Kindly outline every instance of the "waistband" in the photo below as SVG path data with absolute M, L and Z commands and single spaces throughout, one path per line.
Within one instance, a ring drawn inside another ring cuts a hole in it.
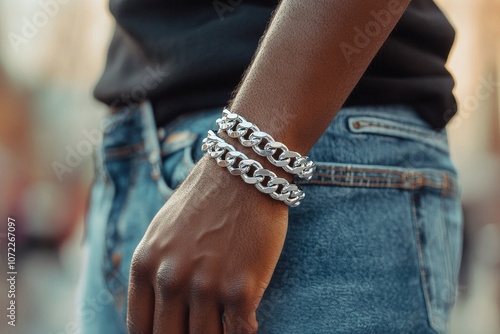
M 124 107 L 109 115 L 106 120 L 103 139 L 103 148 L 108 159 L 119 158 L 126 155 L 150 155 L 151 162 L 158 159 L 161 150 L 159 142 L 175 132 L 201 130 L 216 129 L 215 119 L 217 114 L 221 112 L 223 107 L 210 108 L 181 115 L 171 121 L 164 126 L 158 128 L 155 122 L 152 105 L 148 100 L 138 105 Z M 417 140 L 448 153 L 448 146 L 446 130 L 437 131 L 423 119 L 419 115 L 412 107 L 404 106 L 386 106 L 384 107 L 349 107 L 341 109 L 325 131 L 339 135 L 346 133 L 396 135 Z M 194 133 L 199 136 L 207 133 Z
M 127 106 L 109 116 L 106 123 L 102 148 L 102 154 L 106 160 L 128 159 L 134 157 L 146 158 L 152 165 L 152 178 L 160 178 L 162 171 L 162 153 L 165 154 L 165 149 L 175 151 L 175 145 L 187 145 L 185 141 L 195 142 L 199 137 L 205 135 L 207 129 L 216 127 L 215 120 L 222 108 L 211 108 L 179 116 L 161 128 L 156 127 L 152 105 L 147 101 L 135 106 Z M 310 153 L 314 160 L 316 152 L 321 157 L 323 152 L 336 150 L 343 139 L 358 135 L 362 136 L 371 134 L 394 135 L 416 140 L 441 151 L 447 156 L 448 146 L 445 131 L 436 131 L 409 106 L 387 106 L 385 107 L 351 107 L 340 110 L 336 117 Z M 387 170 L 382 166 L 373 166 L 369 169 L 363 166 L 348 162 L 349 166 L 344 166 L 342 159 L 337 155 L 339 159 L 317 160 L 322 161 L 310 183 L 322 184 L 331 181 L 336 184 L 352 183 L 356 180 L 362 178 L 369 180 L 369 185 L 362 182 L 358 186 L 387 186 L 385 181 L 381 183 L 380 178 L 387 179 Z M 437 169 L 401 168 L 391 165 L 390 186 L 405 189 L 411 189 L 423 186 L 440 188 L 444 185 L 448 192 L 455 193 L 456 177 L 451 173 L 446 173 Z M 172 145 L 167 138 L 173 133 L 190 133 L 194 137 L 183 140 L 172 140 Z M 374 144 L 369 147 L 359 147 L 359 154 L 369 153 L 373 154 Z M 333 137 L 327 134 L 334 133 Z

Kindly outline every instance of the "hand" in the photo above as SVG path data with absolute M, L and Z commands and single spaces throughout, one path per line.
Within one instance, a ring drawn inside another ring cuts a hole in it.
M 162 208 L 153 220 L 133 256 L 130 277 L 128 315 L 127 324 L 130 333 L 207 334 L 244 334 L 257 332 L 256 310 L 268 285 L 283 247 L 288 224 L 288 207 L 264 194 L 216 165 L 214 161 L 204 156 L 186 179 Z

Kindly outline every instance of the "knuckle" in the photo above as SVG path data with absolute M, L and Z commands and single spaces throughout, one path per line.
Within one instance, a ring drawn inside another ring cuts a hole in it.
M 152 275 L 154 268 L 154 262 L 151 260 L 149 255 L 143 250 L 138 248 L 134 253 L 131 261 L 130 272 L 131 279 L 149 279 Z
M 186 280 L 180 275 L 180 271 L 174 266 L 167 264 L 169 263 L 164 262 L 158 269 L 156 273 L 156 279 L 155 281 L 157 289 L 162 296 L 165 297 L 169 296 L 176 295 L 184 288 Z
M 228 285 L 224 290 L 223 288 L 222 297 L 224 304 L 231 306 L 240 307 L 244 307 L 246 308 L 252 304 L 254 297 L 253 290 L 249 284 L 241 283 L 234 283 Z
M 258 332 L 258 323 L 256 320 L 255 315 L 251 316 L 250 315 L 246 321 L 242 316 L 237 316 L 227 321 L 228 326 L 227 327 L 227 334 L 254 334 Z
M 207 299 L 216 295 L 217 288 L 217 284 L 213 279 L 206 277 L 202 277 L 202 278 L 194 280 L 191 286 L 191 292 L 194 298 L 199 300 L 203 300 Z
M 246 332 L 243 333 L 247 334 L 256 334 L 258 331 L 258 326 L 257 322 L 253 322 L 255 323 L 251 323 L 247 324 Z

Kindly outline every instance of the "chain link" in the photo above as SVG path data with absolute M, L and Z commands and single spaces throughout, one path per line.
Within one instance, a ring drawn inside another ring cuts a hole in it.
M 216 121 L 220 131 L 225 131 L 229 137 L 238 139 L 243 146 L 250 147 L 258 154 L 265 157 L 274 165 L 283 169 L 287 172 L 296 175 L 301 178 L 308 180 L 311 178 L 316 167 L 314 162 L 310 160 L 307 156 L 301 156 L 298 152 L 290 151 L 282 142 L 277 142 L 268 134 L 262 131 L 255 125 L 244 118 L 244 117 L 232 112 L 227 108 L 223 110 L 223 116 Z
M 275 173 L 265 168 L 258 162 L 249 158 L 243 153 L 238 151 L 232 146 L 216 135 L 214 131 L 209 130 L 207 136 L 202 143 L 202 150 L 207 151 L 208 156 L 214 159 L 219 166 L 227 168 L 232 175 L 240 176 L 247 184 L 252 184 L 261 192 L 269 195 L 274 199 L 282 202 L 291 207 L 296 207 L 305 196 L 304 192 L 294 184 L 290 184 L 286 179 L 277 177 Z

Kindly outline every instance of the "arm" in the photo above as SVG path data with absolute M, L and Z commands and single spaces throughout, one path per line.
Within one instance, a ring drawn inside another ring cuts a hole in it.
M 241 114 L 287 145 L 291 149 L 303 154 L 309 150 L 326 129 L 353 89 L 405 10 L 410 0 L 376 0 L 368 1 L 358 0 L 312 1 L 284 0 L 281 4 L 238 91 L 231 105 L 233 111 Z M 291 120 L 284 125 L 279 121 L 268 122 L 271 117 L 282 117 L 283 112 L 289 113 L 284 119 Z M 359 31 L 368 31 L 367 39 L 357 36 Z M 277 126 L 277 128 L 264 128 L 268 124 Z
M 257 329 L 255 312 L 270 280 L 284 243 L 288 220 L 288 208 L 265 195 L 231 175 L 204 156 L 152 221 L 133 258 L 129 291 L 128 325 L 130 333 L 189 333 L 229 333 L 254 333 Z M 315 143 L 334 117 L 404 11 L 410 0 L 319 0 L 308 2 L 301 0 L 283 0 L 276 13 L 249 69 L 231 105 L 233 111 L 241 114 L 293 150 L 305 154 Z M 356 44 L 356 27 L 362 29 L 377 22 L 370 11 L 387 12 L 382 23 L 368 40 Z

